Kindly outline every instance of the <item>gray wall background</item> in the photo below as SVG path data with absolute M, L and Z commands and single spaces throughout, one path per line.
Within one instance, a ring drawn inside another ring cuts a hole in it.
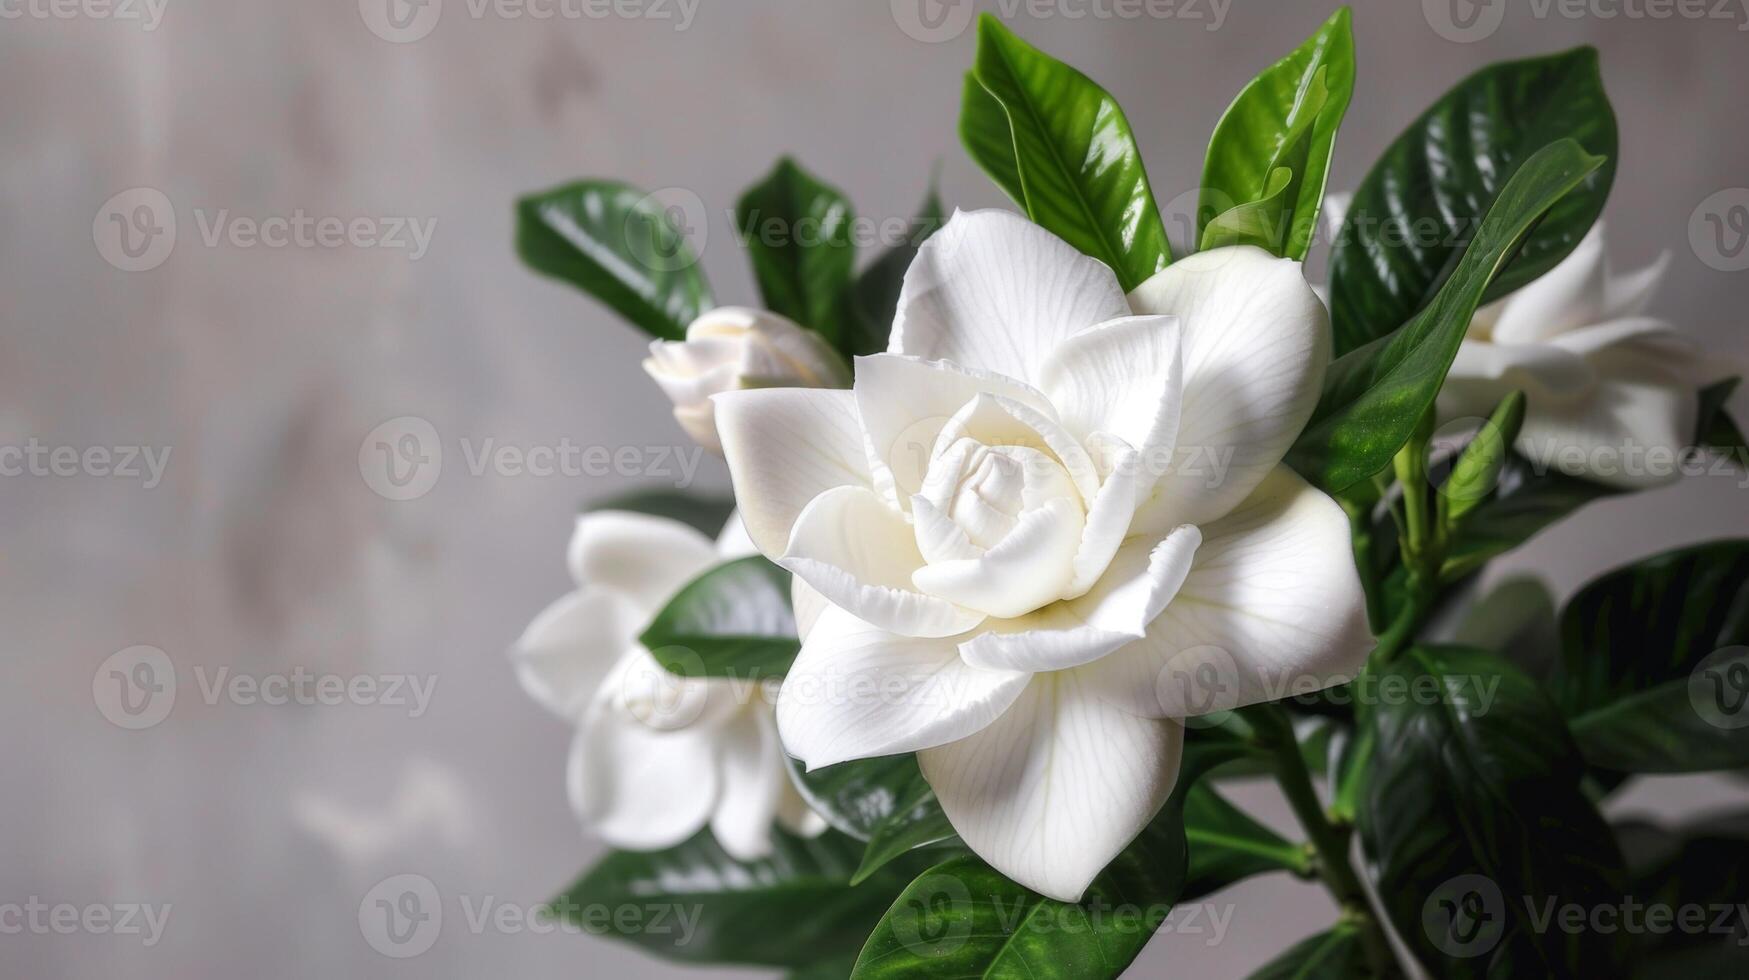
M 0 935 L 0 969 L 18 977 L 681 976 L 683 972 L 598 938 L 471 930 L 463 903 L 537 904 L 600 852 L 569 817 L 561 779 L 569 732 L 518 691 L 502 654 L 530 617 L 567 587 L 561 553 L 577 503 L 628 488 L 632 479 L 470 475 L 463 445 L 684 446 L 661 395 L 636 367 L 644 340 L 587 298 L 522 270 L 510 249 L 512 197 L 585 174 L 690 190 L 711 209 L 703 260 L 721 301 L 753 302 L 752 280 L 723 209 L 783 151 L 848 191 L 866 217 L 909 216 L 935 167 L 950 205 L 995 206 L 1001 200 L 959 150 L 952 126 L 973 32 L 934 44 L 908 37 L 888 2 L 704 1 L 686 31 L 674 19 L 477 17 L 455 0 L 423 40 L 390 44 L 369 31 L 355 1 L 170 0 L 156 29 L 102 15 L 0 19 L 0 445 L 170 447 L 163 483 L 99 476 L 0 478 L 0 744 L 0 902 L 170 903 L 169 930 L 155 947 L 111 934 Z M 1352 186 L 1388 140 L 1440 91 L 1485 62 L 1588 43 L 1599 46 L 1625 141 L 1609 219 L 1612 257 L 1628 268 L 1675 254 L 1657 310 L 1714 347 L 1743 358 L 1746 273 L 1713 269 L 1688 246 L 1691 214 L 1714 192 L 1748 184 L 1749 21 L 1572 17 L 1517 3 L 1489 38 L 1458 44 L 1434 31 L 1422 3 L 1357 2 L 1361 83 L 1337 149 L 1332 188 Z M 1127 106 L 1162 202 L 1195 185 L 1207 136 L 1231 95 L 1329 13 L 1325 5 L 1236 0 L 1218 27 L 1205 0 L 1168 18 L 1069 18 L 1080 2 L 1009 17 L 1017 31 L 1098 78 Z M 1601 506 L 1535 540 L 1505 566 L 1541 571 L 1564 593 L 1607 564 L 1749 527 L 1743 489 L 1730 479 L 1704 478 Z M 1265 879 L 1210 899 L 1231 920 L 1218 944 L 1206 917 L 1152 943 L 1137 975 L 1237 976 L 1328 921 L 1330 904 L 1310 885 Z M 197 680 L 222 670 L 259 677 L 292 672 L 435 677 L 434 699 L 421 718 L 395 706 L 208 703 Z M 437 223 L 427 255 L 386 248 L 206 246 L 197 223 L 227 216 L 409 216 Z M 361 938 L 358 904 L 375 882 L 395 873 L 422 873 L 441 890 L 446 918 L 436 946 L 415 960 L 386 959 Z M 110 654 L 141 643 L 165 650 L 181 680 L 169 719 L 142 732 L 112 726 L 93 702 L 93 674 Z M 446 459 L 435 488 L 415 501 L 386 501 L 360 477 L 358 448 L 374 425 L 400 415 L 431 421 Z M 175 249 L 157 269 L 127 274 L 105 262 L 92 228 L 112 194 L 143 185 L 165 193 L 180 223 Z M 1682 815 L 1743 802 L 1741 784 L 1668 779 L 1633 791 L 1620 806 Z M 1238 798 L 1275 822 L 1285 815 L 1271 790 L 1256 785 Z M 726 487 L 724 467 L 707 459 L 698 484 Z

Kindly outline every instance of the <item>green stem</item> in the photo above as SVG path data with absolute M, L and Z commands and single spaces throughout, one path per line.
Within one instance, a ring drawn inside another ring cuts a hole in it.
M 1344 917 L 1359 924 L 1369 963 L 1376 977 L 1390 976 L 1394 961 L 1374 916 L 1357 872 L 1349 858 L 1350 830 L 1331 821 L 1318 797 L 1291 722 L 1285 711 L 1275 704 L 1264 704 L 1253 714 L 1258 733 L 1273 756 L 1278 783 L 1306 833 L 1316 856 L 1318 874 L 1341 907 Z

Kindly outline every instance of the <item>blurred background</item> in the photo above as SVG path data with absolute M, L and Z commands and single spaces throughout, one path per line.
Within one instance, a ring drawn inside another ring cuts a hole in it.
M 0 972 L 17 977 L 675 977 L 687 973 L 600 938 L 473 925 L 467 910 L 538 905 L 601 852 L 571 819 L 561 779 L 570 731 L 521 694 L 503 653 L 533 614 L 569 587 L 562 552 L 578 504 L 650 483 L 723 490 L 727 470 L 708 456 L 693 475 L 537 475 L 479 461 L 499 448 L 634 447 L 642 460 L 690 446 L 638 365 L 646 340 L 584 295 L 523 270 L 511 249 L 513 197 L 589 174 L 697 196 L 707 220 L 691 229 L 720 302 L 757 299 L 728 208 L 785 151 L 846 192 L 874 222 L 911 216 L 935 171 L 950 207 L 1004 203 L 959 149 L 954 130 L 974 8 L 998 11 L 1016 31 L 1105 84 L 1127 108 L 1171 228 L 1199 175 L 1206 138 L 1233 93 L 1328 16 L 1327 5 L 1235 0 L 1180 0 L 1156 17 L 1114 0 L 938 4 L 937 0 L 499 0 L 305 0 L 3 0 L 0 12 L 0 446 L 36 448 L 37 469 L 0 478 L 0 743 L 0 903 L 169 907 L 156 942 L 92 928 L 0 935 Z M 1351 188 L 1389 140 L 1445 88 L 1489 61 L 1596 44 L 1624 135 L 1608 239 L 1618 269 L 1675 258 L 1653 311 L 1733 357 L 1749 355 L 1749 273 L 1690 237 L 1749 185 L 1749 14 L 1735 6 L 1700 19 L 1631 17 L 1615 2 L 1585 7 L 1364 0 L 1354 4 L 1361 79 L 1336 152 L 1331 190 Z M 1655 493 L 1600 504 L 1536 539 L 1493 573 L 1535 570 L 1562 595 L 1609 564 L 1749 528 L 1743 486 L 1706 476 Z M 1328 922 L 1332 908 L 1316 887 L 1271 877 L 1209 897 L 1213 912 L 1155 938 L 1136 975 L 1239 976 Z M 443 933 L 418 959 L 385 958 L 361 934 L 359 905 L 374 885 L 397 873 L 429 877 L 444 900 Z M 443 456 L 407 487 L 360 463 L 379 424 L 412 418 Z M 1685 815 L 1745 798 L 1749 784 L 1691 778 L 1642 783 L 1616 810 Z M 161 650 L 178 683 L 144 715 L 117 714 L 104 668 Z M 246 685 L 301 676 L 380 685 L 339 703 L 264 704 Z M 1280 826 L 1286 812 L 1266 786 L 1245 787 L 1234 798 Z M 273 220 L 312 223 L 301 240 L 284 241 Z

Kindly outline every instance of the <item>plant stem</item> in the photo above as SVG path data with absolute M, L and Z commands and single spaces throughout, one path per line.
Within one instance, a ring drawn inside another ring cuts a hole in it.
M 1319 876 L 1340 905 L 1344 917 L 1359 924 L 1372 973 L 1380 977 L 1390 976 L 1394 963 L 1355 868 L 1349 858 L 1350 830 L 1331 821 L 1316 793 L 1289 716 L 1275 704 L 1263 704 L 1253 713 L 1259 736 L 1273 756 L 1277 781 L 1315 851 Z

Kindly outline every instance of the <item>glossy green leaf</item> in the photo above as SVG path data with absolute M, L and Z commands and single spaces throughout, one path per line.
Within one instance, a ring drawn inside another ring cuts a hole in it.
M 1331 314 L 1338 356 L 1359 349 L 1407 323 L 1432 302 L 1468 242 L 1481 236 L 1475 223 L 1489 211 L 1523 164 L 1553 142 L 1570 138 L 1607 161 L 1588 174 L 1582 186 L 1554 205 L 1488 286 L 1483 301 L 1495 300 L 1547 272 L 1577 246 L 1602 210 L 1612 181 L 1618 152 L 1616 122 L 1602 84 L 1596 51 L 1581 47 L 1565 53 L 1493 65 L 1460 82 L 1399 136 L 1359 185 L 1331 256 Z
M 932 190 L 922 205 L 905 242 L 892 246 L 857 277 L 847 296 L 848 309 L 840 342 L 842 352 L 851 357 L 883 352 L 887 349 L 905 274 L 924 240 L 945 222 L 941 201 Z
M 1199 249 L 1204 251 L 1229 246 L 1250 245 L 1279 255 L 1286 246 L 1284 235 L 1292 216 L 1290 208 L 1296 185 L 1294 169 L 1283 165 L 1271 171 L 1257 194 L 1256 199 L 1236 206 L 1214 217 L 1204 228 L 1199 241 Z
M 958 836 L 940 805 L 932 789 L 919 772 L 907 773 L 905 780 L 896 785 L 893 803 L 889 812 L 868 828 L 867 849 L 852 881 L 858 882 L 910 851 L 924 847 L 958 844 Z
M 1008 161 L 1000 155 L 996 123 L 990 116 L 991 101 L 1002 107 L 1010 133 L 1010 153 L 1024 208 L 1032 220 L 1113 269 L 1127 292 L 1170 262 L 1169 245 L 1133 135 L 1120 107 L 1106 91 L 1076 70 L 1020 40 L 989 13 L 980 16 L 973 76 L 991 98 L 983 101 L 972 95 L 961 107 L 977 116 L 960 124 L 969 153 L 1006 189 Z
M 823 960 L 805 967 L 791 970 L 786 976 L 786 980 L 842 980 L 850 975 L 857 958 L 856 952 Z
M 1749 642 L 1749 541 L 1735 540 L 1677 550 L 1649 558 L 1603 576 L 1581 589 L 1563 609 L 1561 658 L 1549 685 L 1569 719 L 1590 763 L 1617 772 L 1685 772 L 1749 766 Z
M 1439 522 L 1448 534 L 1455 530 L 1469 513 L 1478 507 L 1496 487 L 1507 462 L 1510 450 L 1521 429 L 1525 414 L 1526 399 L 1522 391 L 1515 391 L 1506 397 L 1457 455 L 1446 478 L 1440 486 L 1437 499 Z
M 1579 784 L 1584 765 L 1557 708 L 1531 678 L 1493 654 L 1461 648 L 1414 647 L 1379 669 L 1383 680 L 1438 695 L 1383 698 L 1364 715 L 1376 729 L 1376 746 L 1359 815 L 1364 845 L 1374 866 L 1377 888 L 1399 933 L 1436 976 L 1480 977 L 1506 966 L 1515 975 L 1605 976 L 1620 959 L 1622 936 L 1537 928 L 1532 911 L 1546 908 L 1551 900 L 1589 907 L 1620 899 L 1626 875 L 1612 834 Z M 1489 899 L 1477 881 L 1488 882 L 1498 897 Z M 1429 920 L 1430 909 L 1447 911 Z
M 712 304 L 710 289 L 685 237 L 687 231 L 655 198 L 630 186 L 606 180 L 587 180 L 525 196 L 516 201 L 516 250 L 523 262 L 536 271 L 581 288 L 656 338 L 682 339 L 687 325 Z
M 1314 234 L 1336 134 L 1352 96 L 1356 74 L 1350 10 L 1343 6 L 1293 52 L 1258 75 L 1243 89 L 1218 123 L 1210 141 L 1204 167 L 1198 214 L 1200 219 L 1274 199 L 1269 211 L 1267 248 L 1280 255 L 1303 260 Z M 1205 249 L 1228 242 L 1224 235 L 1212 244 L 1200 222 L 1197 238 Z
M 1204 896 L 1248 877 L 1278 871 L 1309 875 L 1310 867 L 1305 850 L 1292 844 L 1220 795 L 1206 780 L 1191 787 L 1185 795 L 1183 813 L 1184 827 L 1189 853 L 1188 871 L 1181 899 L 1186 901 Z
M 1359 929 L 1353 923 L 1341 922 L 1327 931 L 1303 940 L 1251 975 L 1251 980 L 1350 980 L 1371 975 Z
M 852 975 L 853 980 L 883 980 L 929 976 L 949 977 L 1116 978 L 1134 959 L 1170 911 L 1184 880 L 1186 853 L 1179 808 L 1170 803 L 1092 884 L 1080 903 L 1069 904 L 1045 898 L 1011 881 L 974 856 L 957 857 L 928 870 L 903 891 L 869 937 Z
M 1702 914 L 1691 919 L 1685 929 L 1674 921 L 1660 931 L 1645 930 L 1640 942 L 1645 949 L 1663 952 L 1720 945 L 1743 946 L 1749 924 L 1733 914 L 1718 922 L 1718 909 L 1733 910 L 1749 893 L 1749 813 L 1738 811 L 1712 816 L 1671 830 L 1645 821 L 1626 821 L 1613 828 L 1629 865 L 1631 894 L 1645 906 L 1660 906 L 1675 911 L 1687 906 L 1698 906 Z M 1739 958 L 1739 964 L 1749 964 L 1749 959 Z
M 973 161 L 1018 205 L 1025 209 L 1025 194 L 1016 160 L 1013 133 L 1003 104 L 987 91 L 974 72 L 967 72 L 964 81 L 958 131 L 962 142 Z
M 850 284 L 855 260 L 855 245 L 851 236 L 855 213 L 846 198 L 836 189 L 824 184 L 786 157 L 759 183 L 744 193 L 735 206 L 738 230 L 749 253 L 765 307 L 817 331 L 835 344 L 840 337 L 843 294 Z
M 1379 473 L 1408 439 L 1431 406 L 1488 284 L 1539 218 L 1603 164 L 1601 158 L 1586 154 L 1575 141 L 1563 140 L 1543 148 L 1522 164 L 1488 209 L 1472 242 L 1430 304 L 1398 331 L 1341 356 L 1330 365 L 1320 401 L 1287 460 L 1312 483 L 1335 493 Z
M 735 501 L 729 496 L 698 495 L 669 490 L 638 490 L 608 498 L 585 507 L 586 512 L 613 510 L 627 511 L 679 521 L 714 539 L 718 536 L 735 508 Z
M 1689 674 L 1583 711 L 1570 718 L 1571 729 L 1588 763 L 1616 773 L 1677 773 L 1700 772 L 1749 766 L 1749 710 L 1741 703 L 1749 694 L 1749 646 L 1742 646 L 1708 661 L 1697 677 Z M 1744 722 L 1739 728 L 1728 725 L 1740 713 Z M 1709 711 L 1697 710 L 1696 698 Z
M 639 640 L 665 668 L 679 675 L 755 680 L 779 677 L 786 673 L 800 648 L 790 597 L 790 574 L 757 554 L 718 565 L 682 587 L 658 613 Z
M 860 840 L 868 840 L 879 826 L 897 814 L 903 813 L 901 802 L 914 806 L 921 794 L 917 787 L 927 787 L 913 754 L 904 754 L 845 762 L 808 771 L 797 759 L 789 759 L 793 782 L 812 808 L 838 830 Z
M 592 932 L 629 942 L 668 959 L 701 964 L 738 964 L 809 968 L 824 958 L 854 952 L 919 867 L 898 864 L 854 888 L 847 883 L 861 852 L 861 843 L 832 832 L 809 841 L 775 830 L 771 856 L 751 863 L 734 860 L 704 831 L 678 846 L 654 852 L 613 852 L 547 905 L 547 912 Z M 679 912 L 697 920 L 683 929 Z

